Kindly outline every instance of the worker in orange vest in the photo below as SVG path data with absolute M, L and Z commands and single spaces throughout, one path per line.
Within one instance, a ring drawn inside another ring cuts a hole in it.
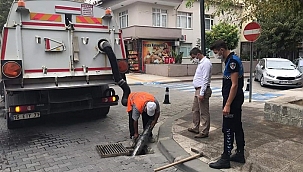
M 153 95 L 149 93 L 145 92 L 133 92 L 129 94 L 127 106 L 127 111 L 129 115 L 129 127 L 130 135 L 131 139 L 135 140 L 139 137 L 138 130 L 138 120 L 141 113 L 142 117 L 143 128 L 144 130 L 149 121 L 151 121 L 151 127 L 153 128 L 157 122 L 160 115 L 160 107 L 159 103 Z M 154 138 L 152 136 L 152 132 L 149 138 L 149 142 L 154 142 Z

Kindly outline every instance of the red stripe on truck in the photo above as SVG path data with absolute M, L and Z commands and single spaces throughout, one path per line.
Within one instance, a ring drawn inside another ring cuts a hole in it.
M 76 27 L 74 28 L 89 28 L 104 29 L 108 29 L 108 26 L 93 25 L 78 24 L 73 25 Z
M 100 67 L 98 68 L 88 68 L 88 71 L 98 71 L 107 70 L 111 70 L 111 67 Z M 47 69 L 47 72 L 70 72 L 70 69 Z M 41 73 L 43 72 L 42 69 L 29 69 L 24 71 L 26 72 L 24 73 Z M 76 68 L 75 71 L 83 71 L 83 68 Z
M 65 27 L 65 24 L 53 23 L 47 23 L 33 22 L 22 22 L 22 25 L 29 26 L 48 26 L 61 27 Z
M 81 8 L 75 7 L 61 6 L 57 6 L 56 4 L 55 9 L 69 10 L 76 11 L 81 11 Z
M 4 28 L 3 35 L 2 43 L 1 56 L 1 60 L 4 60 L 5 58 L 6 48 L 7 42 L 8 32 L 8 28 Z

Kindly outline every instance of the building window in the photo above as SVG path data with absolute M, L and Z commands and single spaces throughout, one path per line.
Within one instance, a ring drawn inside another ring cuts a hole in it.
M 167 25 L 167 10 L 158 9 L 154 9 L 153 7 L 152 11 L 153 25 L 153 26 L 162 27 L 166 27 Z
M 214 20 L 212 16 L 210 15 L 205 14 L 205 30 L 211 30 L 211 28 L 214 24 Z
M 182 44 L 180 47 L 180 52 L 183 52 L 183 57 L 188 57 L 191 55 L 189 54 L 192 48 L 192 45 L 190 44 Z
M 181 28 L 185 28 L 190 29 L 192 28 L 192 13 L 178 12 L 177 17 L 177 27 Z
M 128 11 L 127 10 L 119 13 L 119 18 L 120 28 L 123 28 L 128 27 Z

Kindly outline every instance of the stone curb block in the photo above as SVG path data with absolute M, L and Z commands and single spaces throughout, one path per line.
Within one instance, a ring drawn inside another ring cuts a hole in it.
M 162 154 L 167 158 L 169 162 L 174 162 L 175 159 L 188 157 L 191 155 L 185 151 L 172 137 L 172 126 L 174 121 L 179 118 L 189 113 L 189 112 L 182 113 L 178 114 L 173 117 L 168 119 L 160 126 L 159 131 L 159 140 L 157 144 L 157 146 Z M 174 166 L 183 171 L 190 172 L 206 172 L 204 171 L 210 172 L 214 171 L 219 172 L 220 170 L 209 168 L 208 164 L 205 163 L 198 159 L 193 160 Z

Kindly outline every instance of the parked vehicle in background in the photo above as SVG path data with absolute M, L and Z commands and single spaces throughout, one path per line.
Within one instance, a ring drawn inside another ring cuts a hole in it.
M 269 85 L 272 86 L 295 87 L 302 87 L 303 79 L 303 73 L 302 73 L 297 69 L 295 64 L 290 61 L 291 60 L 280 58 L 264 58 L 259 61 L 255 68 L 255 76 L 254 80 L 259 81 L 261 86 Z
M 303 73 L 303 58 L 301 57 L 300 57 L 296 59 L 295 58 L 294 63 L 297 67 L 300 72 Z

